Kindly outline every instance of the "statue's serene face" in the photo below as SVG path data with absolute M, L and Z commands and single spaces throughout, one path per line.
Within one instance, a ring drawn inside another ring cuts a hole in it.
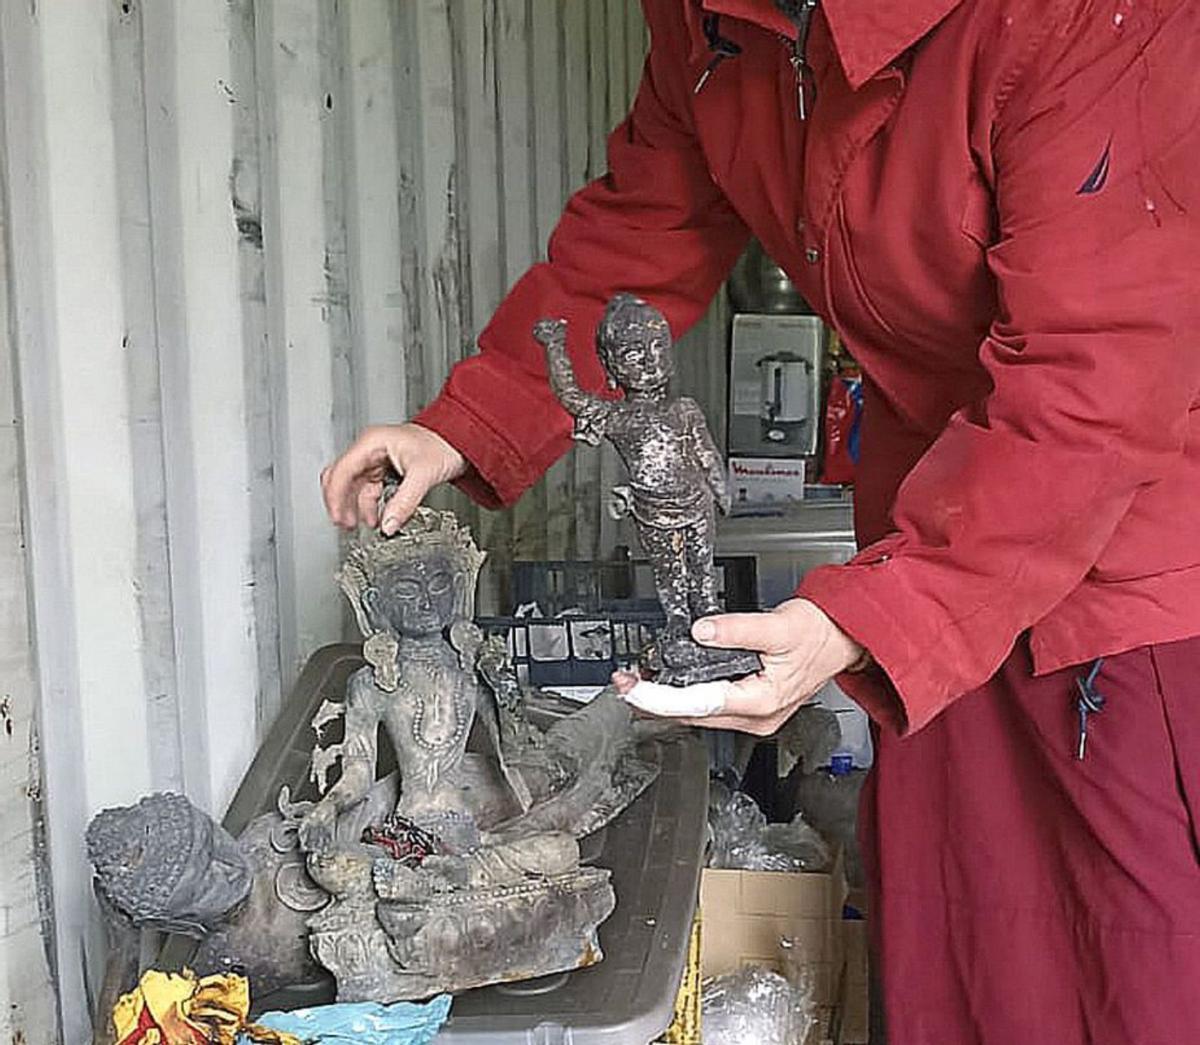
M 619 386 L 629 391 L 640 392 L 656 391 L 668 385 L 673 375 L 673 358 L 669 333 L 664 324 L 661 329 L 641 327 L 636 334 L 629 336 L 610 346 L 604 354 L 604 364 L 609 373 Z
M 374 604 L 376 610 L 399 635 L 409 637 L 424 637 L 440 633 L 454 618 L 456 600 L 455 579 L 450 563 L 443 555 L 394 564 L 385 570 L 376 578 Z
M 607 306 L 598 331 L 600 358 L 609 375 L 618 386 L 632 392 L 653 392 L 665 388 L 673 375 L 672 345 L 669 325 L 661 312 L 646 302 L 630 294 L 622 293 L 614 296 Z

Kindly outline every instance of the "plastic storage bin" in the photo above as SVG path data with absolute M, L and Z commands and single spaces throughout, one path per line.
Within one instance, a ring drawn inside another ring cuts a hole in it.
M 646 742 L 639 754 L 660 766 L 660 778 L 611 825 L 582 841 L 585 860 L 611 870 L 618 901 L 616 911 L 599 930 L 604 961 L 591 968 L 537 981 L 477 989 L 456 997 L 450 1022 L 437 1040 L 458 1045 L 621 1045 L 651 1041 L 668 1027 L 685 960 L 706 840 L 708 760 L 705 746 L 694 734 L 678 732 L 669 739 Z M 314 738 L 309 723 L 324 699 L 342 700 L 348 677 L 364 663 L 358 645 L 325 646 L 311 657 L 243 781 L 222 823 L 236 837 L 253 818 L 273 810 L 280 787 L 287 784 L 296 797 L 313 797 L 307 771 Z M 332 1002 L 332 979 L 319 991 L 281 991 L 254 999 L 256 1012 Z M 195 951 L 192 940 L 169 936 L 160 955 L 160 968 L 179 968 Z M 531 716 L 545 724 L 575 708 L 565 702 L 531 710 Z

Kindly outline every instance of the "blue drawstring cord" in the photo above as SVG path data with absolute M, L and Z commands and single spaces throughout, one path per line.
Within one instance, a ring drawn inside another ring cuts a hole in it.
M 1079 718 L 1078 746 L 1076 754 L 1077 760 L 1084 760 L 1086 751 L 1088 716 L 1102 712 L 1106 703 L 1105 697 L 1094 686 L 1104 661 L 1102 657 L 1095 660 L 1086 674 L 1076 677 L 1076 684 L 1078 691 L 1077 707 Z

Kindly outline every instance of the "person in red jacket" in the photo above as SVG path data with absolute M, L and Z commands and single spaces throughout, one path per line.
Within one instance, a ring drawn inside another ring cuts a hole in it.
M 609 173 L 572 197 L 541 263 L 514 285 L 468 358 L 413 423 L 369 429 L 322 478 L 332 520 L 396 529 L 434 483 L 453 480 L 484 506 L 511 505 L 570 444 L 571 418 L 555 403 L 532 327 L 544 315 L 567 318 L 573 364 L 583 386 L 600 390 L 604 376 L 587 337 L 614 291 L 630 290 L 662 308 L 677 335 L 698 318 L 753 232 L 845 342 L 863 367 L 866 399 L 855 509 L 861 551 L 850 563 L 809 572 L 795 598 L 766 614 L 707 618 L 695 627 L 700 641 L 762 650 L 763 673 L 727 688 L 724 709 L 707 723 L 768 733 L 834 674 L 878 723 L 876 762 L 861 809 L 889 1033 L 894 1045 L 1015 1045 L 1033 1040 L 1096 1045 L 1180 1045 L 1199 1041 L 1200 930 L 1200 510 L 1200 5 L 1180 0 L 920 0 L 644 0 L 653 41 L 634 108 L 609 139 Z M 380 519 L 373 505 L 387 465 L 406 477 Z

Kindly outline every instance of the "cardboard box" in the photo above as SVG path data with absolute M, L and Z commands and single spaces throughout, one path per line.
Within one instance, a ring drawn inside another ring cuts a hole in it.
M 836 1045 L 833 1035 L 833 1025 L 836 1020 L 837 1013 L 835 1009 L 827 1008 L 819 1008 L 816 1014 L 816 1020 L 807 1037 L 805 1045 Z
M 870 1037 L 869 988 L 867 922 L 863 920 L 847 920 L 842 924 L 845 948 L 845 968 L 840 1003 L 840 1024 L 837 1039 L 838 1045 L 868 1045 Z
M 732 514 L 736 515 L 740 510 L 759 509 L 765 506 L 784 506 L 803 502 L 805 498 L 807 475 L 807 461 L 802 459 L 755 457 L 730 457 L 728 465 L 728 487 L 732 501 Z
M 790 873 L 705 869 L 701 880 L 701 906 L 703 923 L 702 972 L 705 977 L 728 973 L 750 964 L 783 972 L 782 938 L 796 940 L 814 976 L 815 1002 L 824 1007 L 837 1005 L 844 957 L 842 910 L 846 887 L 840 859 L 830 873 Z

